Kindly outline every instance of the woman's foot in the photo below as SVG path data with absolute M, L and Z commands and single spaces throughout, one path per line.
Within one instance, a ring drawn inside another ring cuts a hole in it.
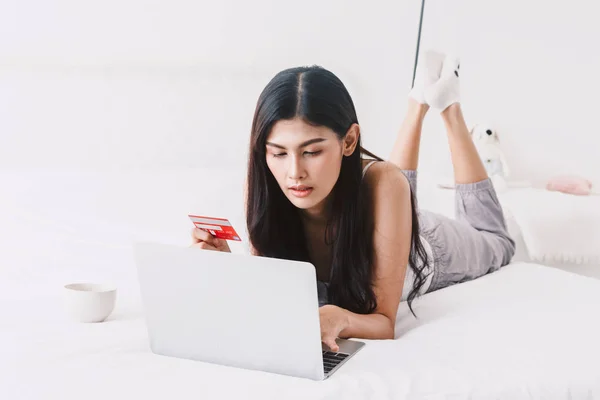
M 415 77 L 414 85 L 409 94 L 409 97 L 421 104 L 428 104 L 425 97 L 425 92 L 426 88 L 438 81 L 439 81 L 445 56 L 441 53 L 430 50 L 424 52 L 418 62 Z
M 460 60 L 456 57 L 450 56 L 446 56 L 443 62 L 439 79 L 425 87 L 424 94 L 425 101 L 432 107 L 442 111 L 449 107 L 452 104 L 460 102 L 460 81 L 459 77 L 460 73 Z

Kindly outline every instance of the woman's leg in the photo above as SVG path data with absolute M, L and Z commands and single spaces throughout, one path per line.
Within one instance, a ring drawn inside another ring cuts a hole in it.
M 502 208 L 491 181 L 488 177 L 464 123 L 459 105 L 455 103 L 442 112 L 448 132 L 448 139 L 451 149 L 456 183 L 455 200 L 455 219 L 446 218 L 436 214 L 424 213 L 423 217 L 424 235 L 435 250 L 437 265 L 429 291 L 437 290 L 453 284 L 471 280 L 497 270 L 510 262 L 515 252 L 515 243 L 508 231 Z
M 440 80 L 430 87 L 427 93 L 428 103 L 440 111 L 447 131 L 456 185 L 455 210 L 455 220 L 433 214 L 425 213 L 422 218 L 430 221 L 423 233 L 436 250 L 438 261 L 431 286 L 430 292 L 453 284 L 470 280 L 494 271 L 509 263 L 515 251 L 515 243 L 508 233 L 501 205 L 466 126 L 460 106 L 459 97 L 459 63 L 453 59 L 445 59 Z
M 441 112 L 442 117 L 446 128 L 454 172 L 455 183 L 460 184 L 474 183 L 487 179 L 488 175 L 473 142 L 463 117 L 462 111 L 460 107 L 460 103 L 454 103 Z
M 425 104 L 421 104 L 409 97 L 407 113 L 401 126 L 397 137 L 389 158 L 389 161 L 393 163 L 403 170 L 417 170 L 418 164 L 420 143 L 423 121 L 428 110 L 429 106 Z
M 419 103 L 410 97 L 408 103 L 408 107 L 406 116 L 401 126 L 390 156 L 389 161 L 398 166 L 402 171 L 408 180 L 413 194 L 415 198 L 415 205 L 417 205 L 417 172 L 422 125 L 429 106 L 428 105 Z
M 441 112 L 447 131 L 453 166 L 456 186 L 455 211 L 456 220 L 467 223 L 469 227 L 454 227 L 464 245 L 463 252 L 472 252 L 472 259 L 487 262 L 484 266 L 495 270 L 508 263 L 514 254 L 515 248 L 515 243 L 508 233 L 507 227 L 502 208 L 492 183 L 475 147 L 463 117 L 459 101 L 449 106 Z M 479 266 L 470 266 L 476 270 Z M 471 233 L 469 228 L 475 229 Z
M 398 166 L 407 178 L 416 201 L 417 185 L 417 171 L 419 159 L 419 152 L 422 127 L 425 116 L 430 107 L 425 98 L 427 88 L 439 80 L 445 57 L 444 54 L 429 50 L 423 53 L 418 63 L 415 79 L 413 87 L 409 93 L 407 112 L 396 139 L 389 158 L 389 161 Z

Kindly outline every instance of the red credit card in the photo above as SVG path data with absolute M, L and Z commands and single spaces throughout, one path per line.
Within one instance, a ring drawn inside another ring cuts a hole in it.
M 239 241 L 241 240 L 239 236 L 231 224 L 227 219 L 192 215 L 188 215 L 191 220 L 197 228 L 201 229 L 208 232 L 212 235 L 220 239 Z

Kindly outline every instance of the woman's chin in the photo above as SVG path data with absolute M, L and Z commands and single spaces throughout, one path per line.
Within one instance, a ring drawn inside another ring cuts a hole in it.
M 302 199 L 296 198 L 289 198 L 290 202 L 296 207 L 304 210 L 309 209 L 315 206 L 316 202 L 311 199 L 306 198 Z
M 288 196 L 288 198 L 293 205 L 300 209 L 306 210 L 315 207 L 320 201 L 311 192 L 311 195 L 304 197 Z

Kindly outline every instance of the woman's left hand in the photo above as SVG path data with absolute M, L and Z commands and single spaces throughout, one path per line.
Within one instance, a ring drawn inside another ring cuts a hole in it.
M 320 320 L 321 336 L 322 342 L 326 344 L 332 351 L 337 352 L 339 351 L 339 347 L 336 342 L 336 339 L 343 330 L 349 326 L 349 319 L 347 311 L 340 307 L 333 305 L 325 305 L 319 308 Z

